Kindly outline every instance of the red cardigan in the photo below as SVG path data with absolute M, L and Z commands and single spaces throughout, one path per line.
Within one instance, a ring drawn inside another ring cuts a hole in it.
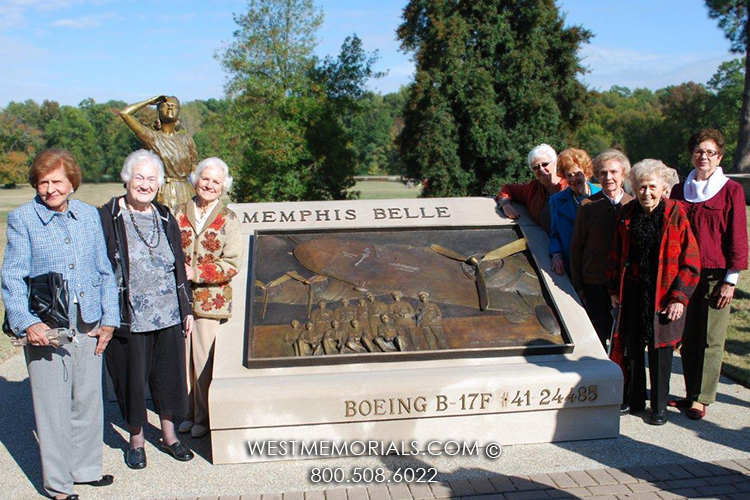
M 681 339 L 685 315 L 678 321 L 665 324 L 660 322 L 660 312 L 664 311 L 669 303 L 674 300 L 686 306 L 699 281 L 700 269 L 700 260 L 697 244 L 684 211 L 677 201 L 666 199 L 666 203 L 662 236 L 659 252 L 659 261 L 656 284 L 654 328 L 655 334 L 654 344 L 656 348 L 676 345 Z M 629 263 L 630 229 L 633 213 L 638 201 L 634 200 L 623 207 L 608 256 L 607 271 L 607 282 L 610 295 L 617 296 L 622 304 L 624 287 L 624 278 Z M 616 352 L 618 343 L 622 346 L 622 340 L 618 330 L 615 334 L 615 344 L 612 359 L 618 361 Z M 634 314 L 634 311 L 626 311 L 625 314 Z
M 533 220 L 539 225 L 541 213 L 544 209 L 546 199 L 544 186 L 537 178 L 531 181 L 523 184 L 508 184 L 502 187 L 500 192 L 495 199 L 496 201 L 503 197 L 508 198 L 515 202 L 520 202 L 524 204 Z M 557 184 L 555 192 L 561 191 L 567 187 L 567 180 L 561 179 L 560 183 Z
M 744 194 L 742 185 L 730 179 L 715 196 L 705 202 L 691 203 L 684 200 L 684 182 L 674 187 L 670 197 L 680 202 L 685 210 L 689 221 L 698 243 L 702 268 L 744 270 L 748 268 L 748 237 Z

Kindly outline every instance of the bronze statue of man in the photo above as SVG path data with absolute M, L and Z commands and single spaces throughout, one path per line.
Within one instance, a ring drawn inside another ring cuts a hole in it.
M 406 339 L 400 335 L 398 333 L 395 327 L 394 327 L 388 314 L 381 314 L 381 324 L 378 329 L 378 336 L 374 341 L 383 352 L 391 351 L 393 350 L 404 351 L 408 350 L 408 343 Z
M 379 335 L 379 328 L 382 324 L 381 315 L 388 313 L 388 308 L 386 304 L 376 299 L 375 295 L 371 292 L 366 292 L 366 299 L 368 303 L 368 318 L 370 326 L 369 330 L 372 337 L 374 338 Z
M 291 329 L 287 330 L 284 334 L 283 340 L 287 356 L 300 356 L 298 345 L 297 341 L 302 333 L 300 326 L 300 322 L 295 319 L 290 322 Z
M 334 311 L 326 308 L 327 303 L 324 301 L 318 301 L 318 309 L 312 311 L 310 315 L 310 320 L 314 323 L 316 331 L 321 332 L 321 334 L 329 329 L 332 321 L 336 319 Z
M 409 302 L 402 300 L 403 294 L 399 291 L 393 291 L 392 295 L 394 302 L 389 305 L 389 314 L 394 321 L 394 325 L 398 333 L 404 338 L 408 338 L 415 349 L 419 349 L 419 344 L 416 333 L 416 323 L 414 310 Z
M 195 194 L 192 184 L 188 181 L 188 177 L 197 163 L 198 156 L 195 144 L 191 136 L 184 131 L 178 132 L 177 128 L 179 120 L 180 106 L 179 100 L 173 96 L 158 95 L 144 101 L 130 105 L 119 111 L 121 117 L 139 139 L 144 148 L 155 152 L 163 161 L 165 172 L 165 181 L 158 193 L 156 200 L 172 209 L 181 203 L 189 201 Z M 136 112 L 150 105 L 157 105 L 158 119 L 156 130 L 146 127 L 134 116 Z
M 419 299 L 422 304 L 418 312 L 418 324 L 430 349 L 448 349 L 449 347 L 442 326 L 442 314 L 438 305 L 434 303 L 429 302 L 429 293 L 423 291 L 418 294 Z
M 321 343 L 324 351 L 326 355 L 330 355 L 340 353 L 342 345 L 342 335 L 343 333 L 339 321 L 334 319 L 330 323 L 329 327 L 324 334 Z

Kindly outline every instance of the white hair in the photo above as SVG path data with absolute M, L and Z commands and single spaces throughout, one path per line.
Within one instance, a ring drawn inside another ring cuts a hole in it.
M 161 158 L 150 150 L 140 149 L 127 156 L 124 162 L 120 175 L 122 180 L 125 184 L 129 184 L 132 178 L 132 173 L 135 166 L 142 163 L 149 163 L 157 168 L 158 174 L 158 185 L 160 188 L 163 184 L 165 179 L 164 167 Z
M 674 185 L 679 182 L 679 177 L 675 169 L 669 167 L 659 160 L 651 159 L 645 159 L 632 166 L 630 173 L 630 180 L 634 188 L 637 189 L 638 185 L 645 179 L 652 176 L 662 182 L 665 190 L 669 193 Z
M 557 164 L 557 154 L 553 148 L 547 144 L 543 143 L 533 148 L 529 153 L 527 158 L 528 166 L 531 168 L 534 162 L 538 157 L 543 156 L 548 157 L 552 166 L 556 168 Z
M 231 188 L 234 179 L 229 174 L 229 169 L 226 163 L 218 157 L 211 157 L 203 160 L 197 165 L 194 171 L 189 175 L 189 180 L 194 187 L 195 187 L 203 170 L 209 167 L 216 167 L 221 169 L 223 173 L 223 183 L 222 192 L 227 193 Z

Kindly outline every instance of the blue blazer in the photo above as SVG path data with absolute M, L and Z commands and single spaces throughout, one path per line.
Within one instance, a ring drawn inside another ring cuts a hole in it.
M 575 220 L 579 204 L 575 202 L 573 190 L 569 187 L 557 193 L 550 197 L 549 202 L 551 221 L 550 226 L 549 249 L 549 254 L 550 258 L 557 253 L 562 254 L 564 261 L 566 270 L 569 274 L 569 251 L 574 229 Z M 601 191 L 600 187 L 587 182 L 591 195 Z
M 78 303 L 81 317 L 87 323 L 99 322 L 101 326 L 119 327 L 120 322 L 117 285 L 112 267 L 107 256 L 103 230 L 97 209 L 78 200 L 69 200 L 68 210 L 63 213 L 52 211 L 37 196 L 31 201 L 17 208 L 8 215 L 7 236 L 7 245 L 1 273 L 2 281 L 2 294 L 9 323 L 13 331 L 19 336 L 24 335 L 27 328 L 41 320 L 29 310 L 26 285 L 23 278 L 54 272 L 61 273 L 68 283 L 69 295 L 69 318 L 74 321 L 74 294 Z

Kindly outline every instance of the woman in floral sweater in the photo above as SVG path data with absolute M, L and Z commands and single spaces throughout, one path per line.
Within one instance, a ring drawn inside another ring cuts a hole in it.
M 188 386 L 190 409 L 188 417 L 179 427 L 180 432 L 190 432 L 193 437 L 200 437 L 208 433 L 208 389 L 212 377 L 214 344 L 220 324 L 228 319 L 232 312 L 232 293 L 231 280 L 239 271 L 241 252 L 240 226 L 235 213 L 226 207 L 220 200 L 221 195 L 230 189 L 232 181 L 227 165 L 218 158 L 209 158 L 201 161 L 189 178 L 195 189 L 197 196 L 190 201 L 177 207 L 175 213 L 181 232 L 182 247 L 185 254 L 187 277 L 192 282 L 193 312 L 196 319 L 194 335 L 186 339 Z

